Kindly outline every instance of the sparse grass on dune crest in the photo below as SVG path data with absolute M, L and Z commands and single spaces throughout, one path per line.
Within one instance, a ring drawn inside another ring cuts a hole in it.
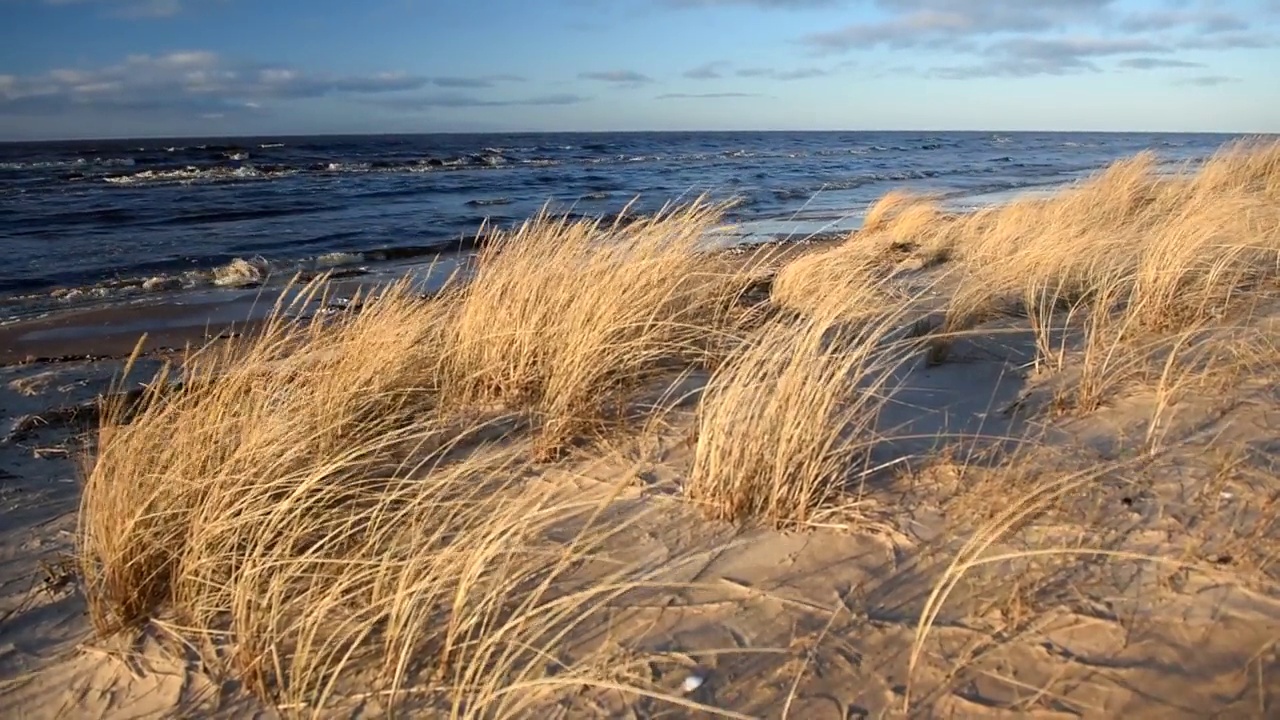
M 870 208 L 864 229 L 825 256 L 827 262 L 798 265 L 789 272 L 787 305 L 794 305 L 806 285 L 821 295 L 843 275 L 856 277 L 869 271 L 864 265 L 889 264 L 884 250 L 895 247 L 913 254 L 922 268 L 956 257 L 961 265 L 946 328 L 957 331 L 982 322 L 992 313 L 1018 307 L 1030 290 L 1049 295 L 1055 304 L 1068 304 L 1119 291 L 1122 304 L 1144 327 L 1179 326 L 1212 314 L 1240 288 L 1277 273 L 1280 215 L 1275 201 L 1280 191 L 1280 143 L 1238 143 L 1225 147 L 1201 166 L 1171 175 L 1158 173 L 1154 154 L 1145 153 L 1117 162 L 1078 185 L 1044 199 L 1023 200 L 961 216 L 942 214 L 931 200 L 895 191 Z M 862 258 L 850 269 L 834 268 L 842 256 Z M 1117 282 L 1116 290 L 1102 287 Z
M 1280 242 L 1280 215 L 1262 177 L 1238 184 L 1224 181 L 1242 168 L 1273 167 L 1280 156 L 1280 142 L 1256 147 L 1245 145 L 1227 147 L 1196 171 L 1172 176 L 1157 175 L 1153 158 L 1146 154 L 1116 164 L 1072 190 L 1009 212 L 1010 217 L 1002 223 L 1002 207 L 991 211 L 996 216 L 989 229 L 979 228 L 966 242 L 973 259 L 974 281 L 995 280 L 999 290 L 1021 278 L 1024 284 L 1056 284 L 1069 299 L 1088 299 L 1102 292 L 1122 291 L 1122 309 L 1136 314 L 1143 325 L 1158 327 L 1164 322 L 1192 322 L 1218 303 L 1227 301 L 1241 283 L 1275 271 Z M 1191 317 L 1178 318 L 1182 311 L 1191 311 Z
M 838 317 L 875 328 L 888 317 L 901 326 L 914 319 L 927 324 L 928 303 L 906 296 L 900 273 L 903 254 L 915 256 L 914 271 L 947 261 L 950 265 L 935 276 L 944 319 L 930 338 L 928 361 L 945 362 L 951 342 L 972 336 L 974 329 L 1001 315 L 1028 319 L 1040 367 L 1061 374 L 1051 408 L 1082 414 L 1096 411 L 1129 386 L 1156 386 L 1165 400 L 1178 394 L 1166 385 L 1198 382 L 1207 373 L 1228 371 L 1231 362 L 1193 345 L 1220 341 L 1209 328 L 1275 294 L 1272 283 L 1280 273 L 1280 207 L 1273 199 L 1280 174 L 1280 143 L 1228 146 L 1193 172 L 1170 176 L 1157 172 L 1156 157 L 1148 152 L 1116 163 L 1080 184 L 1047 199 L 1025 200 L 961 216 L 943 214 L 930 199 L 894 191 L 869 210 L 865 228 L 836 248 L 796 260 L 780 272 L 771 297 L 776 304 L 804 313 L 811 324 Z M 688 492 L 720 517 L 803 518 L 830 490 L 834 467 L 847 465 L 848 456 L 813 470 L 810 459 L 828 457 L 834 437 L 829 421 L 839 396 L 857 382 L 836 356 L 799 371 L 798 365 L 808 362 L 803 329 L 773 328 L 774 337 L 743 350 L 727 372 L 713 380 L 703 403 L 699 451 Z M 789 357 L 770 345 L 788 341 L 794 343 Z M 804 448 L 793 447 L 793 435 L 806 437 Z
M 1043 200 L 1023 201 L 981 212 L 959 221 L 957 251 L 960 261 L 952 270 L 954 288 L 933 353 L 943 359 L 949 336 L 977 326 L 1002 313 L 1029 316 L 1038 336 L 1042 366 L 1062 367 L 1067 337 L 1076 332 L 1083 375 L 1105 381 L 1111 390 L 1103 393 L 1098 383 L 1085 383 L 1077 408 L 1093 409 L 1123 383 L 1114 372 L 1118 365 L 1139 366 L 1160 337 L 1176 335 L 1231 316 L 1248 315 L 1253 304 L 1275 295 L 1273 283 L 1280 274 L 1280 208 L 1273 196 L 1278 181 L 1265 173 L 1280 169 L 1280 143 L 1228 146 L 1195 171 L 1166 177 L 1155 172 L 1154 158 L 1146 154 L 1118 163 L 1075 188 Z

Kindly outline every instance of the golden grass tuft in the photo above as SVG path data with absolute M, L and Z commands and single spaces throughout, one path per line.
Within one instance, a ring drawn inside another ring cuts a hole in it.
M 867 210 L 863 223 L 863 229 L 868 232 L 876 232 L 886 229 L 900 214 L 916 205 L 920 200 L 918 196 L 904 191 L 894 190 L 887 193 Z
M 241 341 L 208 347 L 158 375 L 139 403 L 107 406 L 84 483 L 79 531 L 81 568 L 92 622 L 101 635 L 155 628 L 200 651 L 206 667 L 238 678 L 261 698 L 293 715 L 322 714 L 356 696 L 381 698 L 384 706 L 430 708 L 462 717 L 516 716 L 547 693 L 592 680 L 595 665 L 564 660 L 553 679 L 546 675 L 558 641 L 639 582 L 621 567 L 584 585 L 570 576 L 603 540 L 626 526 L 596 522 L 610 495 L 574 493 L 528 480 L 530 463 L 558 453 L 578 433 L 602 423 L 662 373 L 685 370 L 732 346 L 730 313 L 747 277 L 705 252 L 705 236 L 722 209 L 699 202 L 623 227 L 538 218 L 484 250 L 469 281 L 452 284 L 437 300 L 419 299 L 406 280 L 354 303 L 352 313 L 294 318 L 326 292 L 322 280 L 286 294 L 262 329 Z
M 845 324 L 835 315 L 783 319 L 761 329 L 711 377 L 699 410 L 695 456 L 684 492 L 712 518 L 734 521 L 763 521 L 777 527 L 801 526 L 814 520 L 820 511 L 857 496 L 856 468 L 876 442 L 875 426 L 880 411 L 891 398 L 896 369 L 911 356 L 912 341 L 901 333 L 901 312 L 890 312 L 867 324 Z
M 747 280 L 727 271 L 706 252 L 706 234 L 717 226 L 723 207 L 698 202 L 622 226 L 539 218 L 510 233 L 499 235 L 479 256 L 474 277 L 460 292 L 444 338 L 439 377 L 446 398 L 461 405 L 495 402 L 532 412 L 540 427 L 540 448 L 545 457 L 557 457 L 575 435 L 598 431 L 601 423 L 659 375 L 675 366 L 704 361 Z
M 926 269 L 949 262 L 955 250 L 958 217 L 944 212 L 932 199 L 892 191 L 870 208 L 862 229 L 834 248 L 804 256 L 789 263 L 779 272 L 771 293 L 773 304 L 796 312 L 821 314 L 825 308 L 839 307 L 841 316 L 848 320 L 864 319 L 875 315 L 892 303 L 903 301 L 906 296 L 897 286 L 884 282 L 888 278 Z
M 246 346 L 222 346 L 192 356 L 176 379 L 166 370 L 152 382 L 139 416 L 130 422 L 121 403 L 105 411 L 96 457 L 85 484 L 80 518 L 91 616 L 99 631 L 108 632 L 139 624 L 173 596 L 174 580 L 192 569 L 180 566 L 202 502 L 236 484 L 252 482 L 263 473 L 282 473 L 323 465 L 354 452 L 371 465 L 383 459 L 381 438 L 409 421 L 426 399 L 417 393 L 415 358 L 426 319 L 401 285 L 363 313 L 335 321 L 320 317 L 298 325 L 285 318 L 290 307 L 283 300 L 265 328 Z M 163 391 L 175 379 L 185 388 L 177 393 Z M 296 303 L 303 304 L 317 293 L 313 286 Z
M 1158 336 L 1178 334 L 1233 315 L 1249 314 L 1251 304 L 1274 293 L 1265 289 L 1280 273 L 1280 208 L 1273 196 L 1277 180 L 1265 174 L 1280 169 L 1280 142 L 1260 145 L 1235 145 L 1223 149 L 1199 168 L 1172 175 L 1157 174 L 1152 156 L 1142 155 L 1116 164 L 1076 187 L 1048 199 L 1018 202 L 973 215 L 961 222 L 959 249 L 965 260 L 955 273 L 955 285 L 939 345 L 946 346 L 946 333 L 962 332 L 1005 312 L 1032 317 L 1044 366 L 1062 366 L 1067 335 L 1078 329 L 1085 374 L 1098 378 L 1111 375 L 1116 362 L 1128 363 Z M 1086 383 L 1092 388 L 1077 406 L 1095 409 L 1107 393 L 1098 394 L 1098 383 Z
M 205 668 L 233 677 L 288 716 L 323 716 L 359 705 L 465 717 L 521 717 L 551 692 L 601 680 L 597 666 L 562 656 L 558 644 L 583 622 L 603 622 L 608 601 L 643 584 L 637 569 L 621 564 L 586 583 L 572 575 L 603 541 L 635 521 L 602 523 L 599 516 L 622 485 L 586 494 L 531 480 L 529 442 L 514 436 L 509 417 L 445 413 L 429 376 L 438 347 L 426 341 L 451 315 L 440 306 L 419 301 L 403 283 L 364 303 L 359 313 L 292 322 L 283 302 L 265 329 L 243 342 L 194 354 L 177 370 L 162 374 L 129 418 L 122 403 L 107 408 L 83 490 L 78 554 L 93 626 L 103 635 L 151 628 L 200 653 Z M 306 303 L 320 288 L 312 285 L 293 307 Z M 166 380 L 179 380 L 182 388 L 163 392 Z
M 839 308 L 839 316 L 851 321 L 872 316 L 882 311 L 888 300 L 891 289 L 879 280 L 881 265 L 879 257 L 870 248 L 860 249 L 841 247 L 810 254 L 788 263 L 778 272 L 770 291 L 770 301 L 778 307 L 801 313 L 820 313 L 825 308 Z

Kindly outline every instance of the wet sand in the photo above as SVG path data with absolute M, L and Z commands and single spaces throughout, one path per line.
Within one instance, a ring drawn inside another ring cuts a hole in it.
M 153 297 L 69 307 L 0 326 L 0 366 L 46 361 L 121 358 L 131 353 L 144 334 L 143 353 L 179 350 L 251 331 L 260 325 L 290 288 L 286 278 L 276 278 L 261 286 L 246 288 L 202 288 L 158 293 Z M 359 274 L 329 281 L 331 308 L 341 308 L 344 299 L 407 277 L 424 297 L 438 292 L 455 272 L 465 272 L 469 254 L 450 254 L 428 259 L 368 266 Z M 732 261 L 746 263 L 767 255 L 772 263 L 780 263 L 801 253 L 826 247 L 845 240 L 849 231 L 805 227 L 806 233 L 784 233 L 774 226 L 751 227 L 717 237 L 716 243 Z M 322 309 L 317 301 L 296 309 L 301 316 Z
M 0 327 L 0 366 L 52 360 L 95 359 L 127 356 L 144 334 L 143 352 L 174 350 L 244 333 L 260 325 L 282 298 L 291 302 L 299 286 L 289 284 L 286 279 L 274 279 L 263 286 L 247 288 L 205 288 L 159 293 L 145 301 L 109 302 L 57 310 L 29 319 L 21 319 Z M 329 281 L 329 296 L 335 308 L 355 294 L 408 276 L 422 294 L 436 292 L 461 261 L 460 257 L 445 257 L 428 264 L 387 264 L 355 277 Z M 320 302 L 293 308 L 301 316 L 320 310 Z

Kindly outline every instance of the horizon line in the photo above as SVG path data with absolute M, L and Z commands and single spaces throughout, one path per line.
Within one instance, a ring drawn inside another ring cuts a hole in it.
M 0 139 L 0 145 L 32 143 L 53 143 L 143 140 L 214 139 L 259 139 L 337 137 L 374 137 L 496 135 L 609 135 L 642 134 L 658 135 L 669 134 L 827 134 L 850 133 L 983 133 L 1009 134 L 1186 135 L 1272 136 L 1280 135 L 1280 131 L 1176 130 L 1099 130 L 1002 129 L 998 128 L 975 129 L 907 128 L 903 129 L 747 129 L 581 130 L 549 130 L 461 131 L 336 132 L 296 133 L 177 135 L 169 134 L 147 135 L 119 135 L 10 139 Z

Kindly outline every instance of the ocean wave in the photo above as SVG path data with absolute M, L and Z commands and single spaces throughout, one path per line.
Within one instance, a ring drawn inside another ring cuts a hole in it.
M 312 169 L 317 171 L 330 173 L 357 172 L 369 172 L 373 167 L 367 162 L 346 162 L 332 161 L 330 162 L 313 165 Z
M 436 171 L 472 171 L 520 168 L 545 168 L 569 165 L 635 165 L 663 163 L 677 165 L 705 162 L 749 162 L 772 158 L 799 159 L 813 155 L 858 154 L 867 150 L 857 148 L 834 151 L 783 151 L 763 152 L 742 148 L 719 151 L 669 154 L 657 153 L 637 153 L 592 157 L 555 157 L 545 154 L 523 157 L 512 154 L 517 151 L 546 150 L 541 147 L 517 148 L 487 147 L 478 152 L 411 159 L 395 158 L 366 160 L 337 157 L 330 160 L 299 162 L 286 153 L 273 155 L 279 162 L 251 162 L 252 154 L 242 148 L 229 145 L 174 146 L 163 148 L 167 155 L 145 154 L 127 158 L 81 158 L 66 161 L 14 162 L 0 163 L 0 170 L 33 170 L 58 168 L 70 171 L 60 179 L 68 181 L 95 179 L 111 184 L 137 186 L 270 179 L 300 174 L 426 173 Z M 110 174 L 96 170 L 144 166 L 139 172 Z M 265 143 L 259 146 L 280 146 L 284 144 Z
M 110 158 L 82 158 L 71 160 L 26 161 L 0 162 L 0 170 L 10 170 L 14 171 L 31 170 L 76 168 L 97 167 L 131 167 L 136 164 L 136 160 L 130 157 Z
M 239 257 L 205 268 L 173 271 L 134 277 L 114 278 L 91 284 L 62 287 L 39 293 L 29 293 L 12 296 L 7 301 L 51 300 L 61 304 L 71 304 L 108 299 L 117 299 L 162 292 L 198 289 L 204 287 L 240 288 L 260 285 L 275 277 L 292 277 L 300 274 L 304 280 L 326 272 L 333 278 L 351 277 L 367 274 L 369 268 L 361 266 L 366 260 L 365 254 L 358 252 L 329 252 L 311 258 L 283 261 L 273 261 L 261 256 Z
M 831 157 L 847 155 L 864 155 L 869 153 L 872 149 L 855 147 L 856 148 L 819 150 L 811 154 L 820 157 Z M 801 152 L 793 152 L 786 155 L 790 158 L 801 158 L 809 156 L 809 153 Z
M 979 134 L 905 133 L 604 135 L 592 136 L 521 135 L 334 138 L 150 139 L 0 146 L 0 219 L 26 260 L 0 273 L 0 298 L 57 284 L 79 285 L 103 278 L 139 275 L 127 288 L 99 287 L 94 293 L 143 292 L 142 283 L 153 290 L 188 283 L 212 285 L 206 274 L 186 277 L 182 271 L 226 264 L 233 255 L 266 255 L 274 277 L 299 265 L 278 259 L 336 251 L 368 251 L 364 261 L 342 262 L 341 268 L 441 251 L 441 246 L 424 249 L 369 250 L 387 244 L 421 244 L 474 232 L 482 215 L 496 222 L 524 220 L 545 200 L 581 213 L 611 212 L 638 196 L 646 212 L 668 198 L 690 198 L 696 189 L 750 196 L 757 202 L 733 220 L 788 216 L 802 206 L 832 213 L 861 206 L 895 186 L 938 194 L 1001 184 L 1071 179 L 1139 148 L 1153 147 L 1160 156 L 1187 163 L 1193 153 L 1211 152 L 1220 142 L 1187 137 L 1020 134 L 989 131 Z
M 970 170 L 951 173 L 929 170 L 906 170 L 890 172 L 865 174 L 845 179 L 830 181 L 818 184 L 773 190 L 774 197 L 780 200 L 792 200 L 812 197 L 826 192 L 851 190 L 878 183 L 901 182 L 930 179 L 949 174 L 962 174 L 974 171 Z
M 256 180 L 266 180 L 296 174 L 296 169 L 275 166 L 260 168 L 249 165 L 234 167 L 202 167 L 191 165 L 180 169 L 164 170 L 146 170 L 126 175 L 112 175 L 101 178 L 104 182 L 121 186 L 176 184 L 191 184 L 207 182 L 222 182 Z

